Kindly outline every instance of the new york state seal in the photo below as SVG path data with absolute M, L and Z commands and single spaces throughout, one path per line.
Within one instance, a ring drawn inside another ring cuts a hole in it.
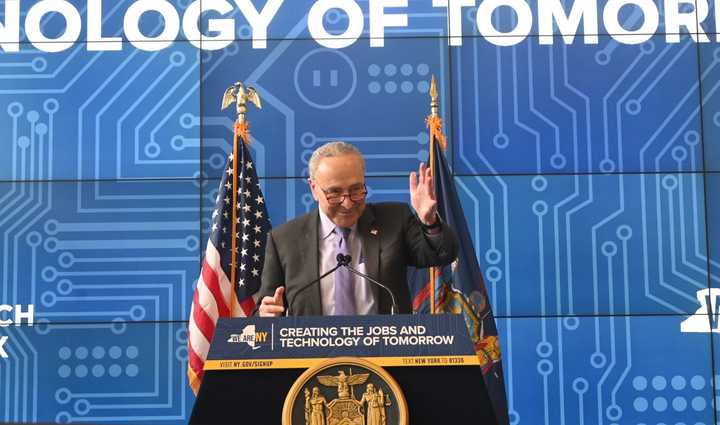
M 340 357 L 325 361 L 307 370 L 295 382 L 286 396 L 283 408 L 282 425 L 408 425 L 408 410 L 404 396 L 397 382 L 382 368 L 364 359 L 349 357 Z

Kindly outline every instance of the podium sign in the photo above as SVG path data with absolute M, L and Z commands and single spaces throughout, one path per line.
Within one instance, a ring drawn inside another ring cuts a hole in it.
M 454 315 L 401 315 L 397 316 L 334 316 L 226 319 L 220 319 L 205 365 L 205 374 L 190 424 L 238 423 L 300 425 L 395 425 L 417 424 L 478 419 L 478 424 L 493 418 L 485 391 L 479 363 L 462 317 Z

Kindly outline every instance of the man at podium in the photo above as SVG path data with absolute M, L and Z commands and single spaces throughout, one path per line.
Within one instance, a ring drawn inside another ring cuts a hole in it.
M 431 172 L 422 162 L 417 173 L 412 172 L 408 178 L 414 214 L 405 203 L 366 203 L 365 164 L 362 155 L 353 145 L 338 141 L 323 145 L 314 152 L 309 162 L 309 185 L 319 208 L 273 229 L 268 235 L 265 260 L 259 294 L 261 301 L 257 311 L 260 316 L 299 315 L 331 315 L 386 314 L 391 311 L 392 301 L 390 294 L 378 285 L 353 273 L 346 267 L 341 267 L 321 279 L 344 258 L 350 267 L 388 287 L 396 299 L 400 313 L 412 313 L 406 274 L 407 266 L 424 267 L 446 265 L 455 260 L 458 250 L 458 240 L 453 230 L 438 217 Z

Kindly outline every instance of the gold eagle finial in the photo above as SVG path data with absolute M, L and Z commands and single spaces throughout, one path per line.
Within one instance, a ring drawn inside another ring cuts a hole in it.
M 227 88 L 223 96 L 221 110 L 224 110 L 234 102 L 236 103 L 238 116 L 238 121 L 244 121 L 244 117 L 247 110 L 247 103 L 249 102 L 255 105 L 257 108 L 262 109 L 262 104 L 258 93 L 254 87 L 246 86 L 241 82 L 238 82 Z

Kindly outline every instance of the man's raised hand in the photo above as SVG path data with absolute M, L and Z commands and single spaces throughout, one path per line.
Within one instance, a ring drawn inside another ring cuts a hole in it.
M 411 199 L 412 205 L 423 224 L 428 225 L 434 224 L 437 218 L 436 212 L 437 206 L 437 202 L 434 190 L 434 182 L 432 176 L 432 172 L 430 168 L 426 167 L 424 163 L 421 163 L 418 170 L 417 175 L 414 171 L 410 173 L 409 180 Z

